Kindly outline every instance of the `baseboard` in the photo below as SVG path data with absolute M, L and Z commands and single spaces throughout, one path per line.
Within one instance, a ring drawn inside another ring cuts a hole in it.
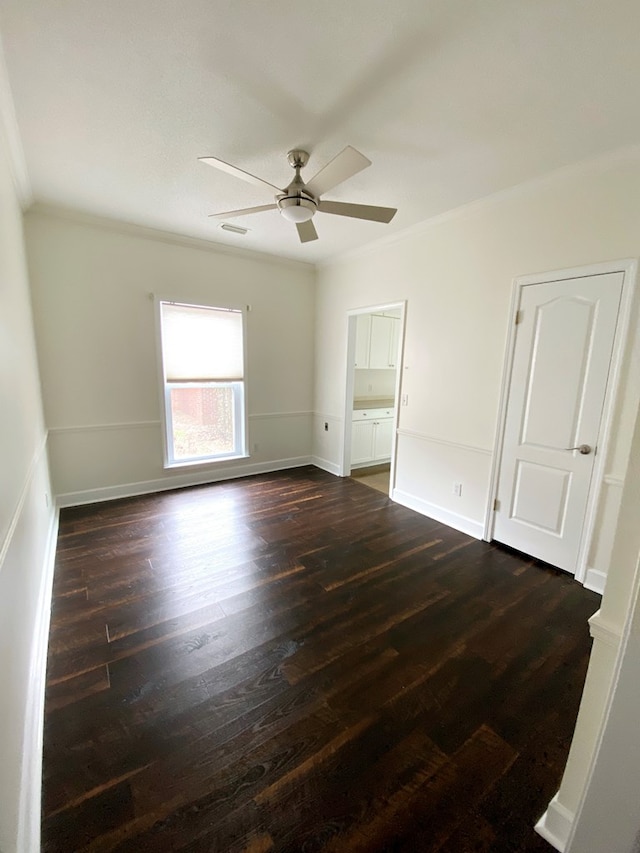
M 31 654 L 29 692 L 24 726 L 17 839 L 18 843 L 17 849 L 26 853 L 35 853 L 40 850 L 43 737 L 47 656 L 50 624 L 52 591 L 59 520 L 59 512 L 56 507 L 51 518 L 38 595 L 35 632 Z
M 313 456 L 311 459 L 311 464 L 323 470 L 336 476 L 340 476 L 340 467 L 338 464 L 317 456 Z
M 600 609 L 588 619 L 590 633 L 593 639 L 603 643 L 613 649 L 618 650 L 622 641 L 622 631 L 620 627 L 602 618 Z
M 366 462 L 354 464 L 350 465 L 352 470 L 358 470 L 364 468 L 368 468 L 373 467 L 379 465 L 388 465 L 391 461 L 391 457 L 384 457 L 379 459 L 371 460 Z
M 56 495 L 58 507 L 75 506 L 106 501 L 193 486 L 202 485 L 259 474 L 269 473 L 312 464 L 316 464 L 310 456 L 304 456 L 245 465 L 208 470 L 199 474 L 193 472 L 159 479 L 118 485 Z
M 587 589 L 603 595 L 604 592 L 607 575 L 606 573 L 596 569 L 588 568 L 585 576 L 584 585 Z
M 398 489 L 393 489 L 391 498 L 398 503 L 419 513 L 473 537 L 482 540 L 484 532 L 484 527 L 482 522 L 458 514 L 439 506 L 423 500 L 415 496 Z
M 574 814 L 557 801 L 557 794 L 549 804 L 547 810 L 536 824 L 534 828 L 537 833 L 556 849 L 560 853 L 564 853 L 574 820 Z

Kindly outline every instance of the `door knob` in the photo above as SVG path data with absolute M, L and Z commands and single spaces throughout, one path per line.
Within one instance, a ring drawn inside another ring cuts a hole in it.
M 592 447 L 587 444 L 582 444 L 578 446 L 570 448 L 565 448 L 565 450 L 570 451 L 578 450 L 580 454 L 585 455 L 589 455 L 592 451 Z

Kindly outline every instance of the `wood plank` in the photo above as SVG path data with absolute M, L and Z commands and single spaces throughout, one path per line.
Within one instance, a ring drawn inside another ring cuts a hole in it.
M 43 776 L 43 850 L 261 853 L 419 851 L 542 851 L 532 826 L 557 788 L 566 759 L 590 649 L 586 620 L 597 608 L 599 599 L 561 572 L 504 548 L 478 541 L 398 505 L 365 485 L 310 467 L 61 511 L 49 653 Z

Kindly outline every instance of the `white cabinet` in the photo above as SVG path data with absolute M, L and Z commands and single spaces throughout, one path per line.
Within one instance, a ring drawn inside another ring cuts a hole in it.
M 351 465 L 355 466 L 375 462 L 388 461 L 391 457 L 393 437 L 393 409 L 369 409 L 353 411 L 351 451 Z
M 400 327 L 400 319 L 381 314 L 363 314 L 357 316 L 356 325 L 356 343 L 355 368 L 384 369 L 394 369 L 396 365 Z
M 354 421 L 352 424 L 352 441 L 351 464 L 356 465 L 370 461 L 374 458 L 374 437 L 375 425 L 374 421 Z
M 356 341 L 355 364 L 355 368 L 369 368 L 370 354 L 371 326 L 372 315 L 368 314 L 359 314 L 356 319 Z
M 389 356 L 390 367 L 395 368 L 397 367 L 400 338 L 400 319 L 394 318 L 391 328 Z
M 375 428 L 374 433 L 374 440 L 373 449 L 374 459 L 387 459 L 391 457 L 393 432 L 393 418 L 378 419 L 374 424 Z
M 399 320 L 394 318 L 380 315 L 372 315 L 371 320 L 370 348 L 369 353 L 369 367 L 372 369 L 386 369 L 395 367 L 395 352 L 392 357 L 391 348 L 391 341 L 394 336 L 393 332 L 395 324 L 399 325 Z

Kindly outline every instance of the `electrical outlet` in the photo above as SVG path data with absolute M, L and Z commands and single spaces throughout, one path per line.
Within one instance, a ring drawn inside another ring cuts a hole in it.
M 453 485 L 453 492 L 455 496 L 461 497 L 462 495 L 462 483 L 458 482 L 454 482 Z
M 253 451 L 256 452 L 260 451 L 259 450 L 259 445 L 258 443 L 254 443 L 253 447 Z
M 408 406 L 408 394 L 403 394 L 402 397 L 401 402 L 402 406 Z

